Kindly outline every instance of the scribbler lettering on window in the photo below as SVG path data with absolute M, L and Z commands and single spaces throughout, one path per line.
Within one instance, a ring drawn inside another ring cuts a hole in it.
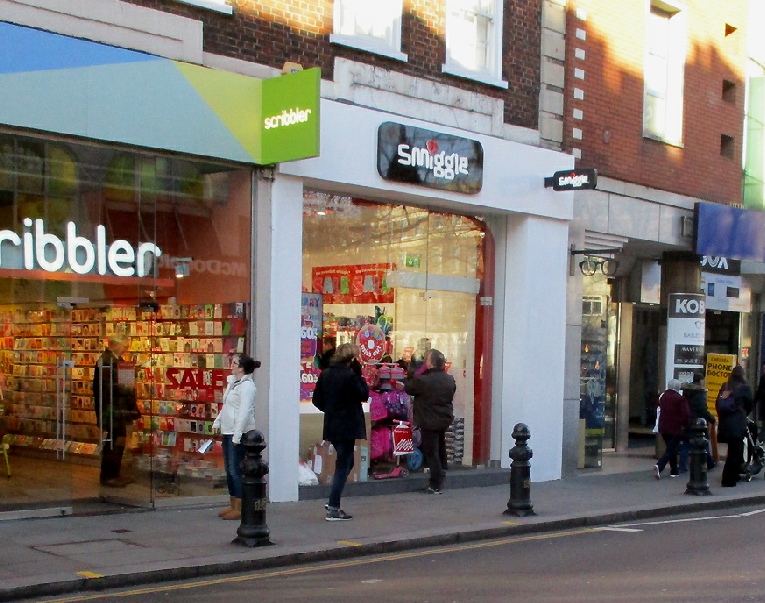
M 10 230 L 0 230 L 0 267 L 3 267 L 2 250 L 8 255 L 13 255 L 12 248 L 21 252 L 23 269 L 30 270 L 38 268 L 48 272 L 70 271 L 83 275 L 91 273 L 95 270 L 99 275 L 113 274 L 121 277 L 146 276 L 153 263 L 153 258 L 159 258 L 162 254 L 161 249 L 153 243 L 143 242 L 136 249 L 126 240 L 118 239 L 108 244 L 106 238 L 106 229 L 102 224 L 95 227 L 95 242 L 77 233 L 77 223 L 71 221 L 66 224 L 64 240 L 52 233 L 46 232 L 44 221 L 39 219 L 24 218 L 22 236 Z

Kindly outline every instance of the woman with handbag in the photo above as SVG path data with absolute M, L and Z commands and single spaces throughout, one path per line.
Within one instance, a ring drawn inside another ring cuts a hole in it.
M 753 402 L 751 388 L 745 381 L 743 368 L 737 365 L 731 372 L 727 382 L 723 385 L 717 397 L 716 404 L 716 409 L 718 416 L 718 442 L 727 444 L 727 452 L 726 459 L 723 469 L 721 483 L 721 487 L 735 487 L 739 479 L 741 467 L 744 461 L 744 439 L 747 434 L 747 417 L 751 411 Z

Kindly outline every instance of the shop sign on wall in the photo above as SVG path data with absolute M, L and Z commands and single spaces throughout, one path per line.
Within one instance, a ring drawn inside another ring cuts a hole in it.
M 483 149 L 480 142 L 410 126 L 386 121 L 378 127 L 377 169 L 381 177 L 387 180 L 470 194 L 479 193 L 482 187 L 483 163 Z
M 692 382 L 694 372 L 703 371 L 705 363 L 704 352 L 705 328 L 705 295 L 678 293 L 669 295 L 665 373 L 665 377 L 662 389 L 670 379 L 678 379 L 682 382 Z

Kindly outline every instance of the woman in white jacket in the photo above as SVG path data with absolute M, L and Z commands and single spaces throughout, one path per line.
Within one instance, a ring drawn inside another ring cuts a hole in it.
M 255 428 L 255 402 L 256 388 L 253 377 L 254 370 L 259 366 L 259 362 L 246 355 L 234 355 L 231 364 L 232 375 L 228 377 L 228 383 L 223 398 L 223 406 L 213 424 L 214 433 L 222 435 L 223 454 L 230 500 L 230 506 L 218 513 L 225 520 L 241 520 L 242 478 L 240 465 L 245 453 L 241 440 L 243 434 Z

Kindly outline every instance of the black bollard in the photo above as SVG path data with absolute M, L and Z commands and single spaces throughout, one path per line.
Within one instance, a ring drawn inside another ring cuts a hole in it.
M 530 432 L 527 425 L 520 423 L 515 425 L 512 436 L 516 441 L 516 445 L 508 452 L 511 459 L 510 496 L 507 507 L 503 514 L 519 517 L 523 517 L 536 515 L 530 500 L 530 461 L 534 452 L 528 447 L 527 442 L 530 438 Z
M 239 544 L 250 547 L 265 546 L 274 544 L 269 540 L 269 529 L 266 523 L 266 510 L 267 504 L 265 475 L 269 472 L 268 463 L 262 459 L 262 452 L 267 446 L 262 433 L 256 430 L 251 430 L 242 436 L 242 443 L 245 448 L 245 457 L 242 462 L 242 503 L 241 522 L 237 532 L 237 536 L 231 543 Z
M 688 429 L 689 444 L 691 448 L 690 453 L 690 461 L 689 465 L 690 475 L 685 494 L 700 496 L 711 494 L 709 488 L 707 476 L 707 463 L 708 441 L 706 436 L 707 432 L 707 425 L 706 420 L 702 418 L 697 418 Z

